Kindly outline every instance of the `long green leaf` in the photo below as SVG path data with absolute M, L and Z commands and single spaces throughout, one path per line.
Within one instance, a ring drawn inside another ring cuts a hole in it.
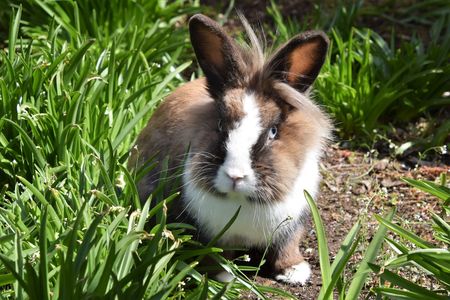
M 379 294 L 386 296 L 390 299 L 403 300 L 415 300 L 434 299 L 439 299 L 437 298 L 423 298 L 423 295 L 420 293 L 392 288 L 384 288 L 378 287 L 380 288 L 374 288 L 374 291 L 378 293 Z
M 48 210 L 52 218 L 52 220 L 57 226 L 58 229 L 62 226 L 61 221 L 59 217 L 53 207 L 49 205 L 48 201 L 46 200 L 44 196 L 34 185 L 24 178 L 20 176 L 16 176 L 31 192 L 44 206 L 48 207 Z
M 13 14 L 12 13 L 13 17 L 11 19 L 9 31 L 9 35 L 8 50 L 9 59 L 12 63 L 14 60 L 16 51 L 15 46 L 16 48 L 16 43 L 19 31 L 19 29 L 21 18 L 22 10 L 22 6 L 20 5 L 15 15 Z
M 328 286 L 322 286 L 318 299 L 329 299 L 341 275 L 344 270 L 347 263 L 355 251 L 359 243 L 360 238 L 358 235 L 361 225 L 360 220 L 354 224 L 354 225 L 344 240 L 331 266 L 331 270 L 332 274 L 331 276 L 331 280 Z
M 22 276 L 15 270 L 14 262 L 13 262 L 7 257 L 1 253 L 0 254 L 0 261 L 2 262 L 4 266 L 10 273 L 19 283 L 20 287 L 26 291 L 30 290 L 29 289 L 28 281 L 27 283 Z
M 7 273 L 9 274 L 1 274 L 0 277 L 0 287 L 12 284 L 14 283 L 16 279 L 12 273 Z
M 346 295 L 346 299 L 357 299 L 362 289 L 371 270 L 368 263 L 374 263 L 382 244 L 387 230 L 387 227 L 381 222 L 380 225 L 375 235 L 366 250 L 366 252 L 355 274 L 352 279 Z M 395 213 L 395 209 L 393 209 L 386 217 L 387 220 L 392 220 Z
M 94 44 L 95 40 L 91 39 L 86 41 L 82 47 L 76 51 L 71 59 L 70 59 L 69 63 L 65 69 L 64 77 L 64 81 L 67 85 L 72 78 L 78 66 L 81 64 L 83 57 L 91 46 Z
M 444 186 L 435 184 L 434 182 L 422 180 L 417 180 L 409 178 L 402 178 L 402 180 L 415 187 L 423 191 L 433 195 L 439 198 L 444 201 L 448 201 L 450 198 L 450 189 Z
M 234 214 L 227 223 L 217 235 L 212 239 L 208 242 L 209 243 L 205 246 L 210 247 L 216 244 L 216 243 L 225 233 L 232 225 L 238 216 L 241 208 L 239 205 L 239 207 Z
M 43 156 L 40 149 L 38 149 L 33 141 L 30 137 L 20 125 L 13 121 L 8 119 L 4 119 L 4 120 L 12 125 L 19 133 L 24 143 L 27 147 L 29 152 L 33 154 L 37 162 L 39 167 L 42 169 L 46 166 L 46 161 Z
M 382 224 L 394 232 L 398 234 L 416 245 L 421 248 L 430 248 L 434 245 L 426 241 L 409 231 L 404 229 L 398 225 L 395 224 L 386 219 L 383 218 L 379 216 L 375 216 L 376 219 Z
M 330 264 L 328 244 L 327 239 L 322 221 L 320 217 L 318 209 L 315 202 L 307 191 L 304 191 L 304 195 L 310 207 L 315 227 L 318 244 L 318 250 L 319 254 L 320 264 L 322 279 L 322 285 L 328 287 L 331 281 L 331 269 Z M 331 296 L 327 299 L 332 299 Z
M 47 206 L 44 206 L 41 212 L 40 232 L 39 239 L 40 262 L 39 263 L 39 276 L 40 288 L 41 292 L 40 299 L 49 299 L 49 287 L 48 274 L 47 239 Z
M 379 276 L 384 280 L 391 282 L 393 284 L 406 289 L 407 290 L 421 296 L 423 300 L 424 299 L 441 299 L 443 300 L 448 298 L 437 294 L 410 281 L 392 272 L 385 268 L 384 268 L 382 272 Z M 378 266 L 373 264 L 369 264 L 369 267 L 375 272 L 380 274 L 381 268 Z

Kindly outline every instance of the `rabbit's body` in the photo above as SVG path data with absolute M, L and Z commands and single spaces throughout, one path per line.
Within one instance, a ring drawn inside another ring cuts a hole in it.
M 252 32 L 253 49 L 239 48 L 214 21 L 197 14 L 190 22 L 191 38 L 197 57 L 206 77 L 183 85 L 171 94 L 155 112 L 147 127 L 140 136 L 137 143 L 138 154 L 131 159 L 131 165 L 138 164 L 156 155 L 156 160 L 162 161 L 164 157 L 170 156 L 169 177 L 178 165 L 183 168 L 181 202 L 172 207 L 172 217 L 178 220 L 194 222 L 200 233 L 200 239 L 207 240 L 215 237 L 226 225 L 239 209 L 239 213 L 235 221 L 218 242 L 221 246 L 244 246 L 263 250 L 268 247 L 268 258 L 277 279 L 292 283 L 304 283 L 310 275 L 309 267 L 300 254 L 298 245 L 304 230 L 304 217 L 309 210 L 304 195 L 304 189 L 315 197 L 320 179 L 318 167 L 324 143 L 328 137 L 331 126 L 327 117 L 308 97 L 307 89 L 317 75 L 326 53 L 327 39 L 321 32 L 310 32 L 294 38 L 266 62 Z M 145 199 L 158 183 L 160 168 L 156 168 L 139 183 L 140 198 Z

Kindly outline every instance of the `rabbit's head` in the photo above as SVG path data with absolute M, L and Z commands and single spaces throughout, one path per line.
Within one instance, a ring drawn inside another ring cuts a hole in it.
M 263 204 L 281 201 L 291 189 L 308 159 L 312 159 L 316 162 L 322 151 L 323 142 L 328 138 L 331 126 L 329 120 L 321 110 L 309 97 L 309 88 L 316 78 L 325 59 L 328 46 L 328 39 L 324 33 L 319 31 L 308 31 L 292 38 L 266 59 L 258 40 L 248 24 L 243 20 L 252 46 L 241 46 L 234 42 L 217 23 L 203 15 L 196 15 L 191 18 L 189 25 L 191 40 L 198 62 L 205 75 L 207 91 L 214 100 L 216 110 L 203 120 L 198 120 L 211 129 L 207 140 L 196 142 L 188 163 L 185 180 L 189 183 L 194 183 L 203 190 L 221 197 L 234 196 L 242 196 L 250 201 Z

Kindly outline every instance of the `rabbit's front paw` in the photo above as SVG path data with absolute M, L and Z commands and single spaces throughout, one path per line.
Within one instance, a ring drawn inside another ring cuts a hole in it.
M 226 271 L 222 271 L 215 275 L 214 274 L 214 279 L 220 282 L 225 283 L 231 282 L 235 277 L 234 276 L 234 275 Z
M 296 265 L 290 267 L 282 271 L 282 273 L 275 276 L 276 280 L 291 284 L 299 284 L 304 285 L 310 277 L 311 275 L 311 270 L 309 264 L 305 261 L 302 262 Z

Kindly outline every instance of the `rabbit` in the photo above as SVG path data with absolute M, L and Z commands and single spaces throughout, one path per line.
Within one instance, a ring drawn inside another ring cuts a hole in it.
M 175 168 L 181 165 L 181 195 L 172 206 L 172 219 L 191 222 L 196 225 L 200 240 L 207 242 L 216 236 L 239 210 L 237 217 L 230 227 L 217 242 L 222 247 L 246 247 L 262 251 L 267 249 L 267 260 L 275 279 L 289 284 L 305 284 L 311 275 L 311 269 L 300 253 L 299 245 L 304 233 L 309 210 L 304 194 L 305 189 L 314 197 L 317 193 L 320 179 L 319 162 L 329 138 L 332 127 L 330 119 L 310 98 L 311 85 L 317 77 L 326 57 L 329 41 L 322 31 L 308 31 L 293 37 L 266 59 L 257 37 L 245 18 L 241 18 L 250 42 L 247 46 L 239 44 L 230 37 L 218 23 L 201 14 L 196 14 L 189 19 L 190 38 L 196 57 L 205 77 L 184 84 L 171 93 L 155 111 L 147 126 L 139 136 L 130 162 L 131 166 L 142 166 L 150 157 L 160 162 L 169 157 L 168 176 L 175 176 Z M 158 184 L 161 167 L 155 167 L 137 184 L 141 199 L 145 200 Z

